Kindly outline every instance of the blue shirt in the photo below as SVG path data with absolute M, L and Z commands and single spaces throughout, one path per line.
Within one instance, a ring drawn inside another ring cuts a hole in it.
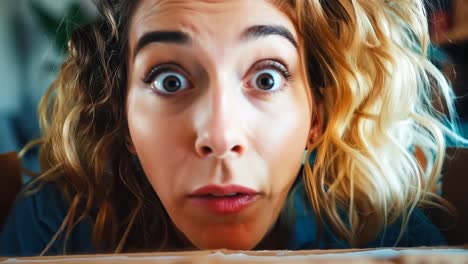
M 30 256 L 39 255 L 46 247 L 60 227 L 68 211 L 68 206 L 60 190 L 53 184 L 46 184 L 35 193 L 20 199 L 16 203 L 5 223 L 0 234 L 0 256 Z M 80 221 L 73 229 L 66 244 L 64 236 L 60 236 L 45 255 L 58 255 L 64 253 L 64 247 L 67 254 L 79 254 L 92 253 L 91 246 L 92 226 L 90 222 Z
M 334 233 L 330 227 L 325 224 L 322 225 L 322 232 L 318 241 L 316 240 L 318 231 L 318 220 L 312 208 L 304 198 L 304 187 L 302 184 L 294 195 L 295 217 L 294 229 L 292 238 L 289 242 L 289 249 L 295 250 L 318 249 L 342 249 L 351 248 L 350 244 L 346 241 L 338 238 Z M 448 243 L 440 231 L 427 217 L 423 211 L 419 209 L 415 209 L 409 218 L 407 226 L 401 238 L 398 240 L 401 230 L 401 221 L 398 221 L 388 226 L 372 241 L 361 247 L 363 248 L 394 247 L 442 246 Z
M 37 192 L 18 201 L 9 216 L 0 235 L 0 256 L 30 256 L 40 254 L 60 227 L 68 209 L 67 204 L 60 190 L 53 184 L 46 184 Z M 293 198 L 296 214 L 288 243 L 288 250 L 310 249 L 317 248 L 321 249 L 350 248 L 349 244 L 337 238 L 327 226 L 316 244 L 317 226 L 317 220 L 312 209 L 303 198 L 303 188 L 295 193 Z M 420 210 L 415 210 L 411 217 L 407 228 L 401 240 L 396 243 L 401 228 L 398 223 L 387 227 L 375 240 L 365 246 L 370 248 L 379 247 L 390 247 L 397 246 L 401 247 L 446 245 L 446 241 L 438 230 Z M 78 223 L 73 229 L 67 242 L 61 235 L 48 251 L 46 255 L 66 254 L 77 254 L 94 253 L 91 246 L 92 224 L 88 219 Z

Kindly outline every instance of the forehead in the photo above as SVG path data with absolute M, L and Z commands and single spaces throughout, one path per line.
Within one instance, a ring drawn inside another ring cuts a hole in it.
M 272 1 L 262 0 L 149 0 L 141 0 L 132 16 L 130 24 L 130 42 L 134 41 L 147 32 L 157 30 L 177 30 L 182 31 L 190 35 L 195 39 L 210 35 L 226 41 L 237 38 L 239 33 L 246 28 L 253 25 L 280 25 L 290 30 L 294 37 L 297 38 L 297 33 L 293 22 L 286 12 L 287 10 Z

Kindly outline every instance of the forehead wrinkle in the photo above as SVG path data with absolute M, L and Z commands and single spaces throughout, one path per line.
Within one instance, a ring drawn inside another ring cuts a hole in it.
M 192 47 L 206 51 L 214 51 L 219 49 L 211 40 L 212 36 L 219 36 L 219 28 L 212 22 L 213 14 L 222 15 L 222 13 L 230 11 L 229 4 L 225 9 L 223 5 L 213 5 L 213 3 L 219 3 L 219 1 L 205 0 L 202 7 L 198 6 L 194 6 L 187 4 L 186 0 L 182 1 L 175 0 L 167 1 L 159 0 L 147 8 L 144 4 L 139 7 L 145 12 L 137 17 L 134 21 L 133 26 L 138 28 L 138 24 L 141 25 L 137 30 L 133 30 L 136 39 L 145 32 L 157 30 L 168 30 L 181 31 L 189 35 L 192 39 Z M 164 17 L 172 18 L 173 23 L 164 21 Z M 177 10 L 177 14 L 171 14 L 175 7 Z M 232 41 L 223 37 L 226 43 Z M 215 10 L 219 12 L 210 13 L 210 12 Z M 223 7 L 222 11 L 218 7 Z M 209 16 L 204 15 L 209 12 Z M 151 25 L 160 25 L 155 27 Z M 197 23 L 192 22 L 197 20 Z
M 161 24 L 160 17 L 171 17 L 170 15 L 164 14 L 171 11 L 171 4 L 177 0 L 167 1 L 159 0 L 151 3 L 149 7 L 144 6 L 149 1 L 146 1 L 139 5 L 135 13 L 136 15 L 131 19 L 130 34 L 133 35 L 133 42 L 129 45 L 131 45 L 131 53 L 133 53 L 137 40 L 144 34 L 156 30 L 168 30 L 181 31 L 187 34 L 193 39 L 193 37 L 198 35 L 199 33 L 193 23 L 189 22 L 185 22 L 186 19 L 174 19 L 177 23 L 170 23 L 173 25 L 170 27 L 166 26 L 167 22 L 163 21 Z M 195 11 L 190 8 L 187 8 L 187 5 L 183 5 L 186 9 L 190 11 Z M 160 27 L 153 27 L 153 24 L 160 25 Z M 132 54 L 128 54 L 132 56 Z
M 195 6 L 187 3 L 187 0 L 158 0 L 149 7 L 145 7 L 144 4 L 140 5 L 140 9 L 145 9 L 144 13 L 137 18 L 134 22 L 152 25 L 151 22 L 155 20 L 155 24 L 166 25 L 170 24 L 173 27 L 164 29 L 184 31 L 185 33 L 189 33 L 192 37 L 200 32 L 193 22 L 195 16 L 199 16 L 196 18 L 203 21 L 204 13 L 210 13 L 211 9 L 214 9 L 212 4 L 205 4 L 200 10 L 199 5 Z M 182 14 L 176 19 L 172 13 L 176 9 L 178 14 Z M 166 17 L 170 19 L 165 21 L 157 17 Z M 210 23 L 205 23 L 204 27 L 210 26 Z M 210 3 L 215 1 L 200 1 Z M 176 21 L 176 23 L 172 22 Z
M 148 7 L 144 7 L 144 4 L 140 4 L 140 7 L 143 8 L 143 6 L 145 11 L 141 18 L 144 19 L 155 14 L 159 15 L 163 15 L 167 12 L 173 11 L 174 7 L 179 11 L 187 11 L 190 13 L 201 13 L 196 8 L 192 8 L 193 5 L 187 4 L 188 0 L 157 0 Z M 196 2 L 200 2 L 203 4 L 202 9 L 209 12 L 214 11 L 211 9 L 216 9 L 216 5 L 212 4 L 221 2 L 216 0 L 215 1 L 211 0 L 199 0 Z M 228 11 L 231 9 L 227 8 L 223 11 Z M 199 7 L 200 3 L 196 6 Z M 148 0 L 146 1 L 152 1 Z
M 193 48 L 198 50 L 205 55 L 211 54 L 215 60 L 222 59 L 225 54 L 229 52 L 231 45 L 237 43 L 239 37 L 242 31 L 253 24 L 241 20 L 228 23 L 225 28 L 220 28 L 218 24 L 212 22 L 218 16 L 223 16 L 224 12 L 228 12 L 233 5 L 216 5 L 223 1 L 211 0 L 200 0 L 202 6 L 198 5 L 196 6 L 192 5 L 185 0 L 143 0 L 137 10 L 137 16 L 132 24 L 132 33 L 134 36 L 132 46 L 134 46 L 138 38 L 145 33 L 149 31 L 160 30 L 168 30 L 181 31 L 189 35 L 192 39 Z M 289 21 L 281 21 L 278 25 L 283 25 L 290 30 L 300 43 L 294 23 L 285 11 L 283 5 L 279 5 L 271 0 L 264 1 L 274 7 L 289 18 Z M 213 37 L 222 37 L 223 41 L 223 45 L 217 45 L 217 42 L 211 41 Z M 239 24 L 247 23 L 239 31 L 228 33 Z M 176 8 L 177 12 L 170 14 Z M 171 21 L 163 18 L 168 17 Z M 234 0 L 238 2 L 243 0 Z M 259 24 L 265 24 L 260 21 Z M 208 17 L 205 13 L 209 13 Z M 197 23 L 192 22 L 197 20 Z M 209 10 L 218 12 L 211 12 Z

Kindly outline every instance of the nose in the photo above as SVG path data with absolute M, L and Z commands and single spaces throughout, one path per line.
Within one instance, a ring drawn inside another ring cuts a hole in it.
M 247 142 L 245 132 L 242 126 L 243 123 L 241 110 L 236 99 L 235 89 L 227 88 L 227 85 L 220 84 L 209 88 L 204 96 L 203 101 L 199 106 L 198 114 L 195 118 L 197 134 L 195 144 L 196 153 L 202 158 L 213 157 L 220 159 L 237 158 L 243 155 L 247 148 Z

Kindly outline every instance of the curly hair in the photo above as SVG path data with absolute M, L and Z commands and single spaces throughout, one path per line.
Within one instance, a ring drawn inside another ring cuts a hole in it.
M 98 252 L 117 251 L 136 249 L 143 249 L 149 245 L 157 249 L 172 248 L 168 217 L 154 191 L 129 152 L 125 144 L 128 133 L 125 110 L 126 82 L 126 61 L 120 58 L 126 58 L 128 22 L 138 1 L 97 1 L 97 6 L 101 15 L 100 19 L 73 32 L 69 41 L 68 56 L 63 64 L 57 77 L 39 104 L 40 122 L 44 136 L 35 142 L 40 145 L 39 156 L 42 173 L 35 179 L 41 183 L 53 181 L 60 185 L 70 205 L 70 208 L 59 230 L 43 253 L 45 253 L 60 233 L 66 232 L 68 238 L 74 224 L 90 216 L 93 221 L 93 235 L 92 242 Z M 161 237 L 147 236 L 154 231 Z
M 426 57 L 429 40 L 423 0 L 403 0 L 399 1 L 379 0 L 279 0 L 275 3 L 289 10 L 301 37 L 302 66 L 307 70 L 315 101 L 320 108 L 323 130 L 317 141 L 309 145 L 307 159 L 313 149 L 317 152 L 314 164 L 307 162 L 304 167 L 304 181 L 311 204 L 321 221 L 327 221 L 337 234 L 355 247 L 375 238 L 384 227 L 400 218 L 406 223 L 412 210 L 419 205 L 449 205 L 431 191 L 438 181 L 445 152 L 445 134 L 457 139 L 451 89 L 443 76 Z M 176 231 L 155 192 L 147 180 L 138 163 L 126 147 L 126 140 L 129 136 L 125 111 L 129 20 L 139 1 L 100 0 L 97 4 L 101 14 L 98 20 L 73 32 L 69 42 L 68 56 L 61 68 L 57 78 L 41 101 L 39 111 L 43 136 L 29 145 L 39 144 L 41 171 L 34 181 L 43 183 L 52 181 L 60 185 L 70 205 L 70 209 L 55 237 L 64 232 L 69 235 L 75 224 L 89 217 L 93 223 L 93 244 L 98 251 L 173 250 L 181 247 Z M 413 153 L 415 146 L 425 154 L 425 167 L 421 166 Z M 445 113 L 435 109 L 434 100 L 444 107 Z

